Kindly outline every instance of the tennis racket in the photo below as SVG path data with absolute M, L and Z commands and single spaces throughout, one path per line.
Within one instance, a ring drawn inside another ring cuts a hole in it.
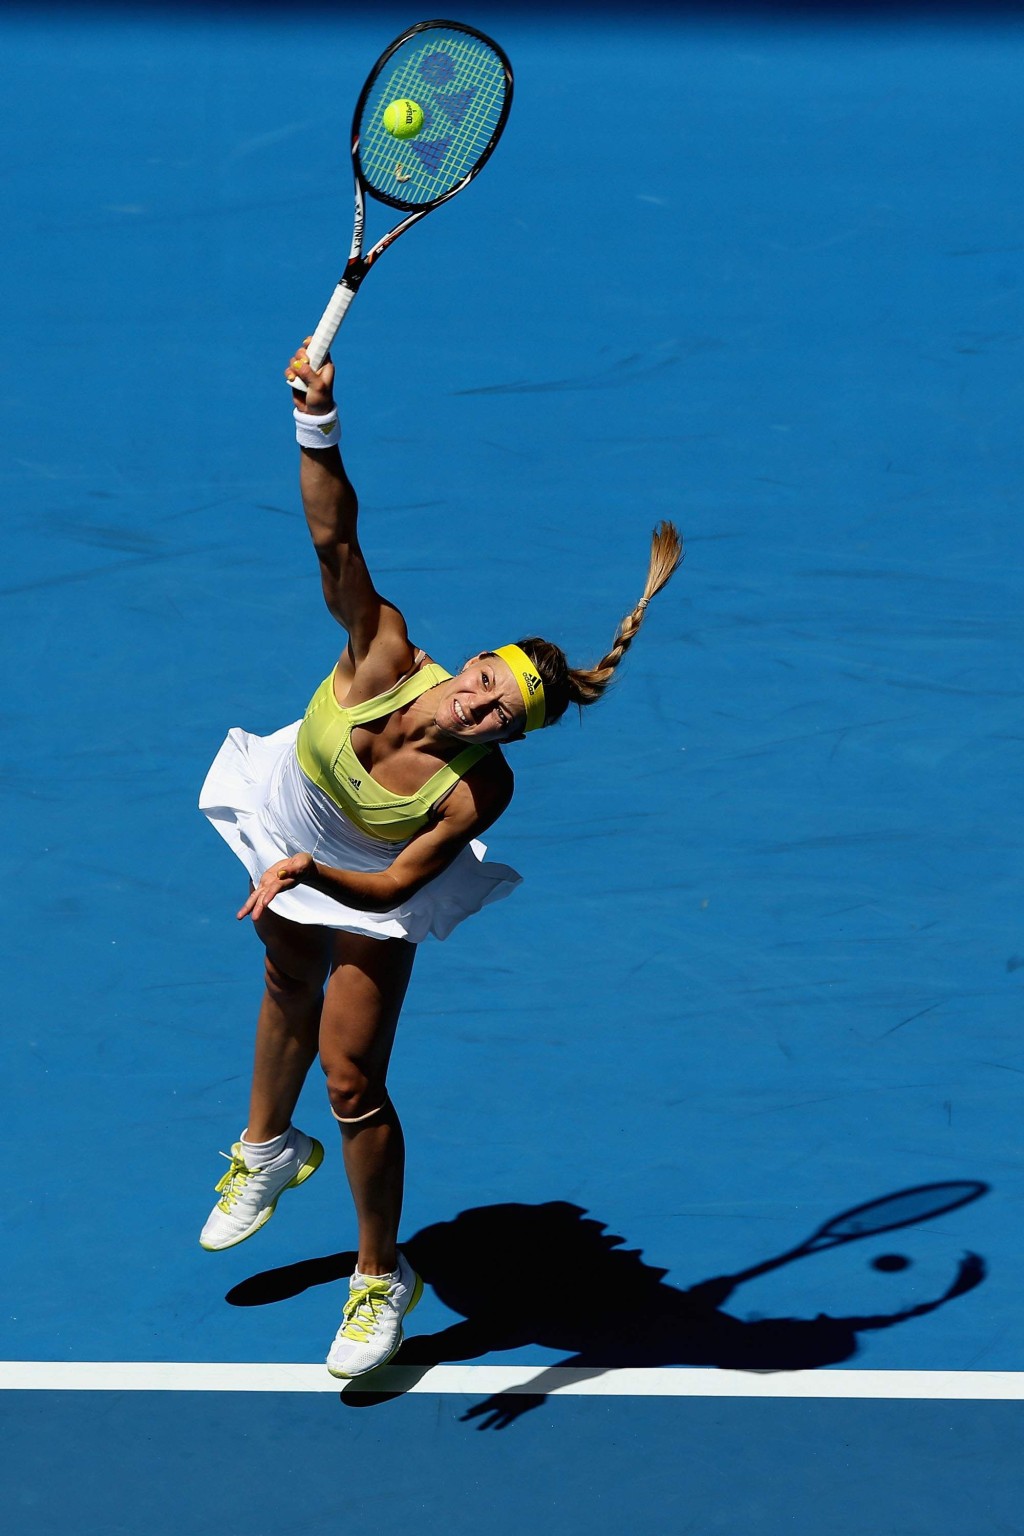
M 833 1217 L 797 1247 L 729 1278 L 736 1283 L 754 1278 L 811 1253 L 826 1250 L 854 1240 L 869 1237 L 920 1223 L 955 1210 L 977 1199 L 988 1191 L 989 1186 L 981 1181 L 952 1181 L 913 1187 L 850 1209 Z
M 513 79 L 510 63 L 499 45 L 471 27 L 452 21 L 429 21 L 410 27 L 385 50 L 365 83 L 354 111 L 351 148 L 355 201 L 352 243 L 347 265 L 306 349 L 312 369 L 319 369 L 364 277 L 387 248 L 428 213 L 457 194 L 476 176 L 490 156 L 504 128 L 512 104 Z M 363 251 L 366 194 L 405 216 L 367 252 Z M 397 137 L 385 127 L 385 110 L 395 102 L 413 102 L 422 112 L 422 126 L 408 137 Z M 290 387 L 305 389 L 299 380 Z

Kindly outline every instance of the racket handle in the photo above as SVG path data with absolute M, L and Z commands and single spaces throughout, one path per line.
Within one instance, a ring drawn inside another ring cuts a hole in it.
M 307 347 L 307 353 L 310 365 L 314 370 L 319 370 L 342 323 L 357 290 L 343 280 L 338 283 Z M 301 380 L 295 380 L 290 387 L 302 393 L 306 393 L 306 387 Z

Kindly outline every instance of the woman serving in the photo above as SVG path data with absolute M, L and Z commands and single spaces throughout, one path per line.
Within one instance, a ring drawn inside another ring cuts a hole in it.
M 344 1162 L 358 1223 L 358 1256 L 342 1321 L 327 1359 L 328 1369 L 337 1377 L 358 1376 L 390 1360 L 402 1342 L 402 1317 L 418 1302 L 422 1284 L 396 1246 L 404 1183 L 403 1132 L 386 1086 L 389 1058 L 418 943 L 430 934 L 443 939 L 466 916 L 515 889 L 520 877 L 506 866 L 486 862 L 478 838 L 511 802 L 514 780 L 500 747 L 559 720 L 569 704 L 587 705 L 600 698 L 642 622 L 647 604 L 682 561 L 681 540 L 669 522 L 655 530 L 644 594 L 622 622 L 610 652 L 592 669 L 572 669 L 560 648 L 537 637 L 478 653 L 454 677 L 412 645 L 401 613 L 376 591 L 357 540 L 357 499 L 342 465 L 331 363 L 312 371 L 303 347 L 292 358 L 286 377 L 307 387 L 294 395 L 302 499 L 329 610 L 349 635 L 342 657 L 314 695 L 302 720 L 264 739 L 232 729 L 203 784 L 199 806 L 247 867 L 253 888 L 238 918 L 250 917 L 265 948 L 265 993 L 259 1013 L 247 1127 L 234 1147 L 199 1242 L 208 1250 L 226 1249 L 248 1238 L 270 1219 L 282 1191 L 305 1182 L 323 1161 L 322 1144 L 291 1125 L 291 1117 L 309 1069 L 319 1053 L 332 1114 L 340 1124 Z

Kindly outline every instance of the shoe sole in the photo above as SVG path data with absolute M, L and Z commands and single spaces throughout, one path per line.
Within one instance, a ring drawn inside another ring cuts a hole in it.
M 323 1161 L 324 1147 L 313 1137 L 310 1151 L 305 1161 L 296 1174 L 278 1193 L 270 1204 L 264 1208 L 260 1215 L 250 1228 L 227 1242 L 215 1244 L 204 1243 L 200 1238 L 200 1246 L 206 1251 L 224 1251 L 240 1244 L 256 1233 L 269 1221 L 275 1210 L 278 1201 L 283 1193 L 302 1184 L 317 1171 Z
M 400 1327 L 398 1338 L 394 1346 L 386 1357 L 361 1371 L 355 1372 L 347 1372 L 331 1367 L 328 1363 L 327 1370 L 335 1379 L 344 1380 L 351 1380 L 370 1373 L 383 1367 L 392 1360 L 404 1341 L 404 1327 Z M 403 1315 L 403 1320 L 414 1309 L 421 1297 L 423 1289 L 423 1280 L 417 1273 L 412 1297 Z

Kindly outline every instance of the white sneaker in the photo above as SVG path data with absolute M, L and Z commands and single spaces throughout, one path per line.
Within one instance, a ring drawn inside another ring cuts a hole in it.
M 215 1187 L 221 1197 L 200 1233 L 200 1246 L 209 1251 L 219 1251 L 240 1243 L 258 1231 L 273 1215 L 277 1201 L 285 1189 L 298 1186 L 311 1176 L 321 1164 L 325 1150 L 319 1142 L 293 1128 L 285 1152 L 266 1169 L 251 1169 L 245 1164 L 240 1141 L 233 1144 L 229 1158 L 230 1166 Z
M 336 1336 L 327 1359 L 328 1370 L 334 1377 L 349 1378 L 362 1375 L 386 1363 L 394 1356 L 403 1340 L 402 1317 L 419 1302 L 424 1283 L 400 1253 L 397 1275 L 371 1279 L 356 1273 L 351 1277 L 349 1299 L 345 1305 L 342 1324 Z

